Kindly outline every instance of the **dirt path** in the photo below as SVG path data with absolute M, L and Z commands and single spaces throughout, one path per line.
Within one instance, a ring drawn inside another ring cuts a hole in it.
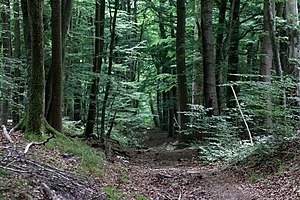
M 144 145 L 146 149 L 136 151 L 129 161 L 122 161 L 116 162 L 117 168 L 111 168 L 106 179 L 110 179 L 108 186 L 116 188 L 120 193 L 129 195 L 125 199 L 138 199 L 138 195 L 142 195 L 152 199 L 188 199 L 237 200 L 252 200 L 256 199 L 242 182 L 222 171 L 223 164 L 206 165 L 202 165 L 195 161 L 198 152 L 188 149 L 183 149 L 175 150 L 168 146 L 165 142 L 175 142 L 166 136 L 168 135 L 157 130 L 148 131 L 149 139 L 144 141 Z

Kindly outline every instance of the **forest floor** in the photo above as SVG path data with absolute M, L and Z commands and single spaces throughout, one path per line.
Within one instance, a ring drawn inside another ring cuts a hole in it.
M 210 164 L 202 164 L 197 161 L 197 151 L 189 149 L 174 149 L 174 140 L 168 138 L 166 133 L 154 129 L 140 132 L 149 137 L 141 143 L 144 148 L 138 149 L 125 148 L 120 152 L 111 153 L 109 162 L 105 162 L 104 174 L 98 177 L 78 174 L 74 172 L 80 160 L 73 155 L 40 146 L 32 147 L 31 151 L 36 152 L 29 157 L 14 154 L 4 139 L 0 139 L 0 146 L 5 156 L 0 155 L 2 164 L 12 162 L 4 169 L 0 167 L 0 199 L 83 199 L 138 199 L 185 200 L 189 199 L 194 200 L 198 199 L 211 200 L 288 200 L 300 199 L 300 142 L 299 138 L 286 145 L 279 161 L 277 156 L 266 158 L 270 160 L 253 166 L 248 163 L 231 166 L 221 162 Z M 12 138 L 18 139 L 22 133 L 17 133 Z M 272 168 L 273 161 L 280 164 Z M 20 148 L 24 149 L 24 145 L 18 144 Z M 6 151 L 11 155 L 6 155 Z M 17 151 L 16 147 L 13 151 Z

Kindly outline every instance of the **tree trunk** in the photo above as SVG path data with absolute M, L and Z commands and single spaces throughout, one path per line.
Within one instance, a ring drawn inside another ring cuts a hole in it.
M 31 55 L 31 38 L 30 27 L 28 11 L 28 4 L 27 0 L 21 0 L 21 5 L 23 20 L 23 31 L 25 48 L 26 56 L 26 60 L 27 78 L 27 82 L 29 82 L 30 73 Z M 25 106 L 25 110 L 28 111 L 28 103 L 26 103 Z M 27 100 L 28 99 L 25 99 L 25 103 Z
M 109 58 L 108 69 L 107 76 L 108 74 L 108 79 L 106 83 L 105 91 L 103 99 L 101 117 L 101 124 L 100 128 L 101 138 L 104 138 L 105 131 L 105 127 L 106 107 L 108 106 L 106 106 L 110 92 L 111 84 L 111 80 L 113 61 L 113 55 L 115 46 L 116 34 L 115 30 L 116 28 L 116 24 L 117 14 L 119 6 L 119 0 L 115 0 L 115 8 L 112 22 L 111 27 L 111 37 L 109 53 Z
M 262 44 L 262 50 L 260 68 L 260 75 L 262 75 L 261 79 L 259 80 L 267 84 L 272 82 L 271 81 L 271 74 L 273 57 L 272 46 L 270 37 L 269 33 L 270 31 L 268 11 L 268 4 L 267 0 L 264 3 L 264 31 L 267 33 L 263 35 Z M 265 101 L 267 105 L 267 108 L 266 108 L 268 112 L 271 112 L 271 100 L 270 91 L 268 91 L 265 97 Z M 266 115 L 264 119 L 264 123 L 269 130 L 272 126 L 272 119 L 270 115 Z
M 23 82 L 20 81 L 21 75 L 21 71 L 19 67 L 17 67 L 14 72 L 14 76 L 15 82 L 17 89 L 13 91 L 13 98 L 14 104 L 12 108 L 12 113 L 13 125 L 15 125 L 19 122 L 20 118 L 20 112 L 21 110 L 19 105 L 23 100 L 23 94 L 24 88 Z M 20 59 L 20 34 L 19 5 L 19 0 L 14 0 L 14 27 L 14 58 L 19 59 Z
M 32 133 L 41 134 L 44 130 L 44 105 L 45 83 L 44 60 L 44 41 L 43 11 L 43 6 L 44 8 L 43 0 L 29 0 L 28 3 L 28 9 L 30 18 L 31 44 L 31 66 L 29 84 L 29 105 L 28 120 L 26 130 L 27 132 Z
M 231 19 L 230 26 L 230 34 L 229 38 L 230 42 L 229 41 L 228 60 L 228 82 L 235 82 L 239 80 L 237 74 L 238 74 L 239 60 L 239 40 L 240 36 L 239 32 L 240 26 L 239 14 L 240 12 L 240 0 L 230 0 L 231 4 L 231 16 L 230 21 Z M 231 108 L 236 106 L 233 94 L 230 88 L 227 88 L 227 107 Z M 237 94 L 239 92 L 238 88 L 235 86 L 233 87 Z
M 226 76 L 224 75 L 225 71 L 225 60 L 223 51 L 224 47 L 223 45 L 225 24 L 227 3 L 227 0 L 222 0 L 220 1 L 219 10 L 219 14 L 218 25 L 216 43 L 216 62 L 217 72 L 217 85 L 220 85 L 224 84 Z M 221 115 L 226 106 L 226 88 L 222 86 L 218 86 L 217 89 L 219 111 Z
M 176 65 L 177 73 L 178 95 L 178 103 L 179 121 L 179 125 L 181 130 L 185 130 L 187 126 L 186 126 L 189 121 L 189 118 L 182 112 L 186 112 L 189 110 L 188 107 L 187 81 L 186 78 L 185 56 L 185 0 L 177 0 L 177 22 L 176 43 Z M 189 140 L 188 136 L 181 133 L 180 138 L 183 142 Z
M 52 37 L 52 58 L 51 69 L 52 77 L 52 83 L 51 88 L 52 86 L 51 98 L 49 112 L 47 116 L 47 120 L 50 125 L 58 131 L 62 133 L 62 79 L 63 75 L 62 62 L 62 39 L 61 32 L 62 34 L 61 25 L 61 0 L 51 1 L 51 19 L 52 33 L 51 31 Z
M 89 98 L 90 100 L 88 108 L 87 124 L 86 125 L 84 135 L 86 137 L 90 137 L 93 135 L 94 123 L 95 125 L 96 109 L 97 101 L 98 89 L 99 79 L 98 74 L 100 73 L 101 69 L 104 48 L 104 36 L 105 14 L 105 0 L 99 0 L 101 1 L 96 0 L 96 6 L 95 13 L 96 11 L 95 22 L 95 29 L 96 27 L 95 36 L 95 52 L 94 61 L 93 72 L 97 75 L 93 79 Z
M 11 56 L 11 40 L 10 19 L 10 4 L 9 0 L 2 0 L 2 2 L 1 2 L 3 6 L 1 14 L 2 24 L 2 32 L 3 30 L 2 36 L 3 52 L 3 56 L 8 59 L 4 59 L 4 75 L 5 73 L 4 79 L 8 80 L 11 75 L 10 74 L 10 68 L 9 59 Z M 8 112 L 9 100 L 8 102 L 9 96 L 9 89 L 7 85 L 2 85 L 2 89 L 1 87 L 3 97 L 1 113 L 1 124 L 5 125 L 7 124 Z
M 298 5 L 298 1 L 296 0 L 288 0 L 290 1 L 286 1 L 286 10 L 287 20 L 290 27 L 288 31 L 289 40 L 288 57 L 288 68 L 290 72 L 290 74 L 294 76 L 297 80 L 300 80 L 300 71 L 299 67 L 300 67 L 299 63 L 300 57 L 300 51 L 299 53 L 300 47 L 300 41 L 299 30 Z M 296 90 L 296 95 L 299 99 L 300 95 L 300 87 L 299 82 L 298 82 Z M 298 100 L 296 101 L 297 105 L 300 106 L 300 101 Z
M 202 90 L 202 83 L 203 81 L 201 77 L 202 71 L 202 65 L 199 58 L 202 53 L 202 49 L 200 46 L 202 36 L 201 35 L 201 2 L 196 1 L 195 4 L 195 16 L 194 37 L 194 57 L 193 66 L 192 95 L 192 104 L 201 104 L 203 91 Z
M 202 40 L 203 54 L 203 60 L 204 90 L 205 106 L 206 108 L 210 108 L 212 109 L 209 113 L 213 115 L 218 115 L 219 113 L 218 102 L 217 98 L 216 85 L 214 59 L 214 46 L 213 42 L 212 19 L 212 0 L 202 0 L 201 9 Z

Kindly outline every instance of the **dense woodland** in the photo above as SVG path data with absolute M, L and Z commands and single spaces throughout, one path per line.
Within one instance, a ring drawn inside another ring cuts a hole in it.
M 198 1 L 117 1 L 82 1 L 74 2 L 70 0 L 45 2 L 39 1 L 20 1 L 11 2 L 7 0 L 2 2 L 1 81 L 1 124 L 7 124 L 7 119 L 12 119 L 15 126 L 21 119 L 27 118 L 22 126 L 30 132 L 40 132 L 46 121 L 58 131 L 62 131 L 62 118 L 77 121 L 82 120 L 85 124 L 84 137 L 110 138 L 112 130 L 124 127 L 128 129 L 140 126 L 158 127 L 169 132 L 170 136 L 174 136 L 177 131 L 182 132 L 176 135 L 184 142 L 209 135 L 210 130 L 217 131 L 213 126 L 228 126 L 235 129 L 232 133 L 247 137 L 248 132 L 254 136 L 293 132 L 297 129 L 298 113 L 298 81 L 299 77 L 298 62 L 298 16 L 297 1 Z M 237 109 L 241 109 L 242 117 Z
M 299 136 L 300 76 L 300 46 L 298 0 L 292 0 L 143 0 L 13 0 L 1 0 L 0 81 L 1 124 L 9 127 L 10 132 L 5 134 L 6 139 L 16 131 L 21 129 L 26 134 L 42 135 L 47 132 L 57 136 L 63 134 L 74 137 L 78 137 L 86 141 L 102 142 L 109 139 L 115 140 L 132 147 L 138 147 L 145 136 L 136 136 L 138 131 L 150 129 L 160 130 L 178 142 L 178 147 L 190 147 L 198 150 L 200 159 L 209 161 L 226 160 L 241 161 L 256 150 L 264 149 L 266 144 L 289 141 Z M 72 123 L 76 128 L 69 128 Z

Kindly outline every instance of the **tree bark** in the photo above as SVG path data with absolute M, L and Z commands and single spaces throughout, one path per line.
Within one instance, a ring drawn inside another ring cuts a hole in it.
M 21 4 L 23 20 L 23 29 L 24 41 L 26 54 L 27 74 L 29 78 L 30 76 L 30 72 L 31 54 L 31 42 L 30 27 L 28 11 L 28 4 L 27 0 L 21 0 Z
M 44 106 L 45 82 L 44 59 L 44 41 L 43 10 L 44 5 L 42 0 L 29 0 L 28 3 L 28 9 L 30 18 L 31 44 L 31 66 L 29 84 L 29 105 L 28 120 L 27 124 L 26 131 L 32 133 L 41 134 L 44 130 Z
M 115 46 L 116 34 L 115 30 L 116 28 L 116 24 L 117 14 L 119 7 L 119 0 L 115 0 L 115 8 L 111 26 L 111 38 L 109 52 L 109 58 L 108 69 L 107 76 L 108 74 L 108 79 L 106 83 L 105 91 L 103 99 L 102 107 L 101 118 L 100 134 L 101 138 L 104 138 L 105 132 L 105 127 L 106 107 L 108 106 L 106 106 L 110 92 L 111 84 L 111 80 L 113 61 L 113 55 Z
M 90 137 L 93 135 L 93 131 L 95 122 L 96 112 L 97 99 L 98 91 L 99 78 L 98 75 L 100 73 L 103 60 L 104 44 L 104 36 L 105 14 L 105 0 L 96 0 L 95 17 L 95 49 L 94 62 L 93 71 L 96 75 L 93 79 L 89 98 L 90 100 L 88 108 L 87 124 L 86 125 L 84 135 L 86 137 Z
M 187 127 L 187 123 L 189 122 L 189 118 L 183 112 L 189 111 L 188 106 L 187 81 L 186 76 L 185 55 L 185 19 L 186 17 L 185 0 L 177 0 L 177 22 L 176 43 L 176 65 L 177 73 L 178 95 L 178 103 L 179 121 L 179 125 L 181 130 L 185 130 Z M 180 134 L 180 139 L 183 141 L 189 140 L 188 136 L 184 134 Z
M 212 115 L 218 115 L 219 113 L 216 86 L 216 81 L 215 77 L 216 77 L 215 71 L 214 60 L 214 46 L 213 41 L 212 18 L 212 0 L 202 0 L 201 3 L 201 15 L 202 35 L 203 61 L 204 89 L 205 107 L 209 108 L 213 109 L 209 112 Z
M 239 40 L 240 36 L 239 32 L 240 26 L 240 21 L 239 17 L 240 11 L 240 0 L 230 0 L 231 6 L 230 29 L 230 34 L 229 38 L 230 42 L 229 41 L 228 60 L 228 81 L 229 83 L 238 81 L 239 80 L 237 74 L 238 74 L 239 60 Z M 227 107 L 231 108 L 236 106 L 236 105 L 232 91 L 228 87 L 227 92 Z M 233 87 L 237 94 L 239 92 L 238 88 L 235 86 Z
M 217 80 L 216 78 L 217 85 L 221 85 L 224 84 L 226 76 L 224 75 L 225 71 L 225 64 L 224 51 L 223 53 L 224 47 L 223 45 L 224 41 L 224 36 L 225 24 L 226 16 L 227 0 L 220 0 L 219 11 L 218 27 L 217 31 L 216 46 L 216 60 Z M 221 86 L 217 87 L 218 102 L 219 108 L 219 112 L 221 115 L 226 106 L 226 89 L 227 88 Z
M 7 59 L 11 57 L 11 40 L 10 19 L 10 4 L 9 0 L 2 0 L 1 2 L 3 6 L 1 14 L 2 24 L 2 32 L 3 30 L 2 37 L 3 51 L 3 55 L 6 59 L 4 61 L 4 75 L 5 73 L 4 79 L 8 80 L 11 75 L 10 74 L 10 68 L 9 59 Z M 8 102 L 9 96 L 9 90 L 7 86 L 2 84 L 2 89 L 1 87 L 3 97 L 1 113 L 1 124 L 5 125 L 7 124 L 8 112 L 9 100 Z
M 15 125 L 19 122 L 20 118 L 20 112 L 21 110 L 19 105 L 23 100 L 23 96 L 22 94 L 24 90 L 23 86 L 24 88 L 23 82 L 20 81 L 21 75 L 21 71 L 19 67 L 16 67 L 14 73 L 15 83 L 17 87 L 17 89 L 13 91 L 13 98 L 14 104 L 12 107 L 12 113 L 13 125 Z M 14 4 L 13 8 L 14 12 L 14 56 L 16 59 L 20 59 L 20 54 L 21 50 L 20 45 L 20 25 L 19 6 L 19 0 L 14 0 Z
M 270 26 L 269 21 L 268 8 L 268 4 L 267 0 L 264 3 L 264 30 L 265 34 L 263 35 L 262 44 L 262 50 L 260 68 L 260 75 L 263 75 L 262 76 L 259 81 L 265 82 L 263 83 L 270 84 L 271 83 L 271 79 L 272 65 L 273 57 L 272 46 L 270 37 L 269 33 L 271 29 Z M 271 96 L 270 91 L 266 94 L 265 98 L 265 102 L 267 105 L 266 110 L 271 113 Z M 264 119 L 264 123 L 269 130 L 272 126 L 272 119 L 270 115 L 266 115 Z
M 49 112 L 47 116 L 47 120 L 50 125 L 58 131 L 62 133 L 62 81 L 63 77 L 62 60 L 62 46 L 61 11 L 61 0 L 52 0 L 51 3 L 51 21 L 52 33 L 51 31 L 52 39 L 52 53 L 51 74 L 52 72 L 51 98 Z

